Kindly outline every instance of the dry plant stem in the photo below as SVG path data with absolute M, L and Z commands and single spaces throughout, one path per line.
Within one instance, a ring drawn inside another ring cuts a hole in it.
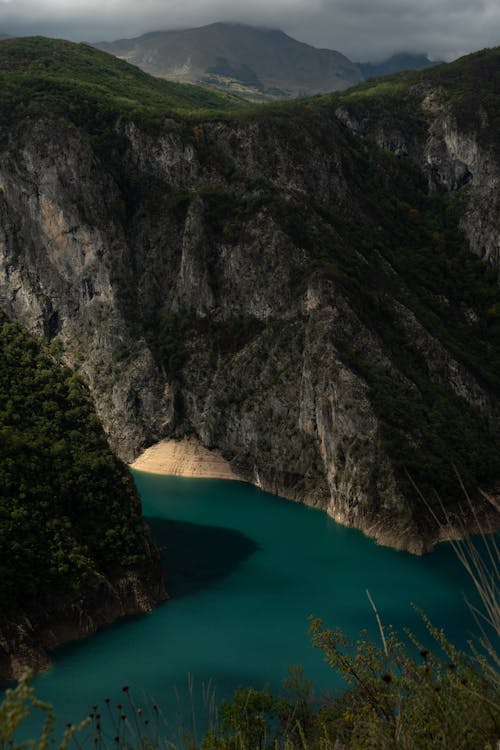
M 384 649 L 385 654 L 387 659 L 389 659 L 389 655 L 386 641 L 384 631 L 379 613 L 377 608 L 372 598 L 368 589 L 366 589 L 366 593 L 371 606 L 375 614 L 381 637 Z
M 497 540 L 491 530 L 482 527 L 471 499 L 458 473 L 455 469 L 460 487 L 478 528 L 485 554 L 479 552 L 476 545 L 471 538 L 467 536 L 464 528 L 464 537 L 461 541 L 449 540 L 457 557 L 471 579 L 479 596 L 484 612 L 465 599 L 481 634 L 480 643 L 492 663 L 485 665 L 491 678 L 498 682 L 500 681 L 500 655 L 498 647 L 494 646 L 486 629 L 492 630 L 496 638 L 500 638 L 500 593 L 499 589 L 500 575 L 500 552 Z M 410 478 L 414 488 L 437 524 L 441 524 L 438 517 L 424 495 Z M 436 497 L 446 522 L 451 525 L 449 516 L 440 497 Z M 482 496 L 498 510 L 497 505 L 482 491 Z M 476 658 L 481 659 L 480 655 L 475 651 Z

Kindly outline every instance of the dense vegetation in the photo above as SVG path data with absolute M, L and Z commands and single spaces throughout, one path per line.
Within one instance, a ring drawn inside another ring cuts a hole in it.
M 472 130 L 477 138 L 499 153 L 499 141 L 497 135 L 500 125 L 500 48 L 481 50 L 461 58 L 450 64 L 436 66 L 423 71 L 411 71 L 368 81 L 332 98 L 338 104 L 347 104 L 350 112 L 361 120 L 368 114 L 372 124 L 389 125 L 395 131 L 399 130 L 407 136 L 424 134 L 426 123 L 431 122 L 441 108 L 448 107 L 455 118 L 459 127 L 467 132 Z M 425 96 L 432 90 L 432 102 L 425 104 Z
M 330 750 L 341 747 L 351 750 L 382 750 L 388 748 L 410 750 L 429 750 L 440 748 L 459 750 L 483 750 L 494 746 L 500 732 L 500 695 L 498 682 L 487 678 L 484 665 L 475 664 L 454 649 L 444 636 L 430 627 L 439 646 L 434 653 L 408 638 L 402 638 L 389 628 L 383 633 L 384 641 L 380 645 L 367 640 L 365 635 L 353 643 L 339 630 L 329 630 L 318 620 L 311 625 L 314 646 L 323 650 L 327 663 L 344 678 L 348 689 L 339 697 L 319 698 L 314 695 L 313 685 L 294 669 L 278 695 L 266 689 L 260 691 L 244 688 L 236 692 L 232 700 L 222 705 L 219 722 L 206 736 L 201 746 L 202 750 Z
M 4 616 L 44 605 L 50 596 L 82 594 L 104 574 L 113 574 L 123 569 L 147 563 L 150 559 L 148 540 L 141 514 L 140 501 L 132 479 L 125 467 L 112 453 L 96 416 L 86 388 L 80 379 L 69 370 L 56 363 L 45 346 L 30 335 L 20 326 L 1 317 L 0 326 L 0 599 Z
M 158 362 L 172 380 L 182 377 L 182 369 L 188 360 L 188 354 L 185 348 L 185 339 L 190 336 L 200 336 L 207 340 L 211 341 L 215 354 L 224 356 L 231 355 L 240 350 L 257 336 L 265 326 L 261 321 L 252 316 L 241 316 L 225 321 L 218 321 L 207 318 L 200 318 L 192 314 L 183 314 L 168 313 L 150 318 L 145 321 L 145 334 L 152 352 Z
M 244 107 L 245 103 L 236 97 L 209 89 L 172 83 L 149 76 L 136 67 L 87 45 L 38 37 L 0 40 L 0 124 L 9 125 L 28 116 L 58 117 L 83 127 L 96 136 L 111 129 L 119 116 L 146 125 L 160 127 L 166 117 L 213 110 L 220 111 Z

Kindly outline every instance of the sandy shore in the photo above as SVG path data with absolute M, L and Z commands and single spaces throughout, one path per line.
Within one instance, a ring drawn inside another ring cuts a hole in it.
M 202 478 L 215 478 L 237 480 L 240 479 L 232 470 L 228 462 L 216 451 L 210 451 L 199 444 L 196 440 L 186 439 L 178 441 L 166 439 L 148 448 L 131 464 L 131 468 L 140 471 L 158 474 Z

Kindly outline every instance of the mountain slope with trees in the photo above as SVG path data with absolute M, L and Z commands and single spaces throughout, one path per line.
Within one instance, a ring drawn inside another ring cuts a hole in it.
M 474 513 L 462 506 L 456 467 L 482 521 L 498 526 L 500 305 L 497 263 L 499 155 L 496 87 L 500 50 L 486 51 L 449 65 L 360 85 L 343 93 L 275 105 L 196 111 L 143 103 L 138 110 L 120 98 L 103 98 L 78 57 L 82 47 L 76 44 L 73 64 L 69 43 L 47 42 L 43 79 L 32 76 L 32 40 L 1 42 L 0 55 L 17 56 L 18 66 L 2 75 L 11 106 L 3 111 L 0 163 L 0 292 L 9 314 L 33 330 L 63 344 L 67 360 L 87 379 L 99 416 L 114 447 L 126 461 L 160 438 L 191 436 L 209 448 L 219 448 L 241 477 L 279 495 L 322 507 L 339 522 L 360 528 L 383 543 L 418 552 L 430 550 L 441 538 L 475 528 Z M 65 55 L 65 91 L 58 90 L 55 107 L 33 108 L 58 68 L 61 49 Z M 83 48 L 89 66 L 116 66 L 149 85 L 147 76 L 101 52 Z M 447 510 L 437 525 L 413 483 L 440 514 L 436 491 Z M 31 83 L 29 100 L 14 87 L 19 75 Z M 87 85 L 95 98 L 76 96 Z
M 119 616 L 148 610 L 165 596 L 158 557 L 141 513 L 141 504 L 131 476 L 120 460 L 112 453 L 96 416 L 86 387 L 77 375 L 57 363 L 45 345 L 28 334 L 19 324 L 10 322 L 2 315 L 0 324 L 0 536 L 0 677 L 19 673 L 26 664 L 33 666 L 47 663 L 46 649 L 69 637 L 78 637 Z

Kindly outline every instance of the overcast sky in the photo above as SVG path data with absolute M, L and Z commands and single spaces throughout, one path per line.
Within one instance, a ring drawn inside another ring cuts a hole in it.
M 39 34 L 76 40 L 98 41 L 134 36 L 153 30 L 199 26 L 216 21 L 231 21 L 280 28 L 296 38 L 314 45 L 339 50 L 354 60 L 377 60 L 394 52 L 404 50 L 429 53 L 433 59 L 449 60 L 471 51 L 500 44 L 500 0 L 0 0 L 0 32 L 16 35 Z

